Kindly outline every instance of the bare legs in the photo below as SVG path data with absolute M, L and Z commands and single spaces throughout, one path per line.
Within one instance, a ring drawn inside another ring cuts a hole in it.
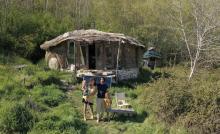
M 109 113 L 106 109 L 107 117 L 107 121 L 110 121 Z
M 92 119 L 94 119 L 93 109 L 93 105 L 90 105 L 85 103 L 84 104 L 84 111 L 83 109 L 84 115 L 84 121 L 88 120 L 86 119 L 87 105 L 89 105 L 90 108 L 91 118 Z
M 88 105 L 90 106 L 91 118 L 92 119 L 94 119 L 93 106 L 94 105 Z
M 87 105 L 88 104 L 84 103 L 84 111 L 83 109 L 84 115 L 84 121 L 86 121 L 86 115 Z

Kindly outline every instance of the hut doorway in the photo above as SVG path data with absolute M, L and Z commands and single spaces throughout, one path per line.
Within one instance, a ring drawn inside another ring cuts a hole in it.
M 70 42 L 68 45 L 67 54 L 68 63 L 71 64 L 75 64 L 75 53 L 74 55 L 75 51 L 74 48 L 75 50 L 75 46 L 74 42 Z
M 95 50 L 95 45 L 93 44 L 94 45 L 89 45 L 89 69 L 95 69 L 96 67 L 96 57 L 95 52 L 96 48 Z

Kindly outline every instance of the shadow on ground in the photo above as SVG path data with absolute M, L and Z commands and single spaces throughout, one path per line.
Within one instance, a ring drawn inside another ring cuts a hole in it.
M 146 118 L 148 117 L 148 113 L 145 111 L 141 112 L 143 113 L 139 113 L 132 116 L 122 115 L 115 115 L 115 117 L 111 118 L 111 121 L 124 122 L 128 122 L 126 121 L 138 123 L 143 123 Z

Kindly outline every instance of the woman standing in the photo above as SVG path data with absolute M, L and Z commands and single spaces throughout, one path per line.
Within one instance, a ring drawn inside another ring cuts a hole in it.
M 95 85 L 95 81 L 92 77 L 92 79 L 90 79 L 88 88 L 86 85 L 86 81 L 84 80 L 83 79 L 82 86 L 83 94 L 83 98 L 82 102 L 84 103 L 84 111 L 83 109 L 84 114 L 84 118 L 85 122 L 87 120 L 86 115 L 88 105 L 90 108 L 91 115 L 91 119 L 94 119 L 93 108 L 93 101 L 96 89 Z
M 101 117 L 105 111 L 105 107 L 104 102 L 105 95 L 108 91 L 107 92 L 108 87 L 106 83 L 105 84 L 105 79 L 103 76 L 100 80 L 100 82 L 97 86 L 97 102 L 96 100 L 97 108 L 97 123 L 99 123 Z

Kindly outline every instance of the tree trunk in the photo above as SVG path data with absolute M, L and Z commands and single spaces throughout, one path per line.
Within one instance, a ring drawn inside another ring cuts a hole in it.
M 200 51 L 200 50 L 198 47 L 197 50 L 195 58 L 192 64 L 190 73 L 189 78 L 190 81 L 194 73 L 198 59 L 199 59 Z
M 58 0 L 56 0 L 55 3 L 55 15 L 57 19 L 58 16 Z
M 45 12 L 47 12 L 48 8 L 48 0 L 45 0 Z
M 4 0 L 4 17 L 3 26 L 3 30 L 4 32 L 7 28 L 7 19 L 8 9 L 7 11 L 8 5 L 8 0 Z

